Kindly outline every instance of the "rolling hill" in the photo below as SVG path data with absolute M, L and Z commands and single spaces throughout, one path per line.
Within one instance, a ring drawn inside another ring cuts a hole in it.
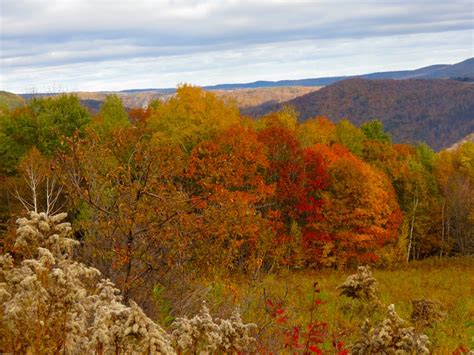
M 437 79 L 429 80 L 414 79 L 398 80 L 370 80 L 357 78 L 342 81 L 286 102 L 268 107 L 261 106 L 243 110 L 243 113 L 255 116 L 280 109 L 284 105 L 290 105 L 300 112 L 300 119 L 304 120 L 319 115 L 325 115 L 335 122 L 347 118 L 356 125 L 375 118 L 380 119 L 391 134 L 395 142 L 415 143 L 421 141 L 428 143 L 434 149 L 438 150 L 451 145 L 474 131 L 474 85 L 458 81 Z
M 4 91 L 0 91 L 0 109 L 10 109 L 22 106 L 25 104 L 25 100 L 20 96 L 13 93 L 8 92 Z

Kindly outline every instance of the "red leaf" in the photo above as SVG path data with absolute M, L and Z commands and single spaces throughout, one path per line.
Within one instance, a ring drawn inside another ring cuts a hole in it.
M 316 354 L 323 354 L 322 350 L 317 347 L 318 346 L 312 345 L 307 348 L 312 352 Z

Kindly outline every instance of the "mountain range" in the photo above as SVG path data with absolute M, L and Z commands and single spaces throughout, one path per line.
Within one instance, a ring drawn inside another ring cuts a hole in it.
M 376 79 L 410 79 L 414 78 L 423 79 L 456 79 L 470 81 L 474 81 L 474 58 L 470 58 L 461 62 L 454 64 L 441 64 L 428 66 L 414 70 L 394 71 L 382 72 L 351 76 L 342 76 L 315 78 L 295 80 L 267 81 L 256 81 L 251 83 L 231 84 L 223 84 L 212 86 L 206 86 L 205 89 L 210 90 L 223 90 L 247 88 L 269 87 L 290 86 L 326 86 L 342 80 L 351 78 Z

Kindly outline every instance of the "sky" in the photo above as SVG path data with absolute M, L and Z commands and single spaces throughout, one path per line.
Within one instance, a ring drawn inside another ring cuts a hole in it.
M 382 71 L 412 69 L 434 64 L 452 64 L 474 56 L 474 1 L 470 0 L 373 0 L 357 1 L 335 0 L 324 1 L 228 0 L 0 0 L 0 89 L 18 93 L 118 90 L 145 88 L 167 88 L 186 83 L 203 86 L 217 84 L 361 74 Z

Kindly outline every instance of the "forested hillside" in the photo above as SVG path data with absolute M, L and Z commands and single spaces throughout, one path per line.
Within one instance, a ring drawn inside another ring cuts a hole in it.
M 320 90 L 271 107 L 258 107 L 243 111 L 254 115 L 259 115 L 269 111 L 278 110 L 285 105 L 293 106 L 299 113 L 302 121 L 312 117 L 323 115 L 328 117 L 336 123 L 345 118 L 349 119 L 356 126 L 373 119 L 381 120 L 385 128 L 392 136 L 394 142 L 401 143 L 410 143 L 425 142 L 436 150 L 447 147 L 474 131 L 474 85 L 452 80 L 367 80 L 358 78 L 345 80 L 326 87 Z
M 215 90 L 211 91 L 218 96 L 226 100 L 233 100 L 240 109 L 244 109 L 255 106 L 261 105 L 270 106 L 279 103 L 291 100 L 297 97 L 319 90 L 321 87 L 295 86 L 290 87 L 282 87 L 264 88 L 248 89 L 226 90 Z
M 404 109 L 412 116 L 411 129 L 441 125 L 432 132 L 446 128 L 449 142 L 455 124 L 466 131 L 473 123 L 457 112 L 473 112 L 472 86 L 448 81 L 450 96 L 436 80 L 429 89 L 419 81 L 375 81 L 375 86 L 357 78 L 311 93 L 293 102 L 314 102 L 339 118 L 337 124 L 322 115 L 299 123 L 297 113 L 289 107 L 252 119 L 241 115 L 235 103 L 196 87 L 183 85 L 166 101 L 155 100 L 148 107 L 126 110 L 118 95 L 107 96 L 96 115 L 88 112 L 75 95 L 32 99 L 23 107 L 0 111 L 0 210 L 1 216 L 0 329 L 0 351 L 49 353 L 57 349 L 73 352 L 225 353 L 250 352 L 265 353 L 302 352 L 347 354 L 358 349 L 363 353 L 375 343 L 380 351 L 449 353 L 471 344 L 472 298 L 464 300 L 458 295 L 471 293 L 469 272 L 474 251 L 474 145 L 470 142 L 436 153 L 426 144 L 398 144 L 391 139 L 403 140 L 410 133 L 380 114 L 382 107 Z M 390 340 L 379 344 L 379 332 L 388 332 Z M 459 110 L 451 113 L 449 100 L 456 100 Z M 398 124 L 408 118 L 390 114 Z M 449 125 L 438 117 L 453 117 Z

